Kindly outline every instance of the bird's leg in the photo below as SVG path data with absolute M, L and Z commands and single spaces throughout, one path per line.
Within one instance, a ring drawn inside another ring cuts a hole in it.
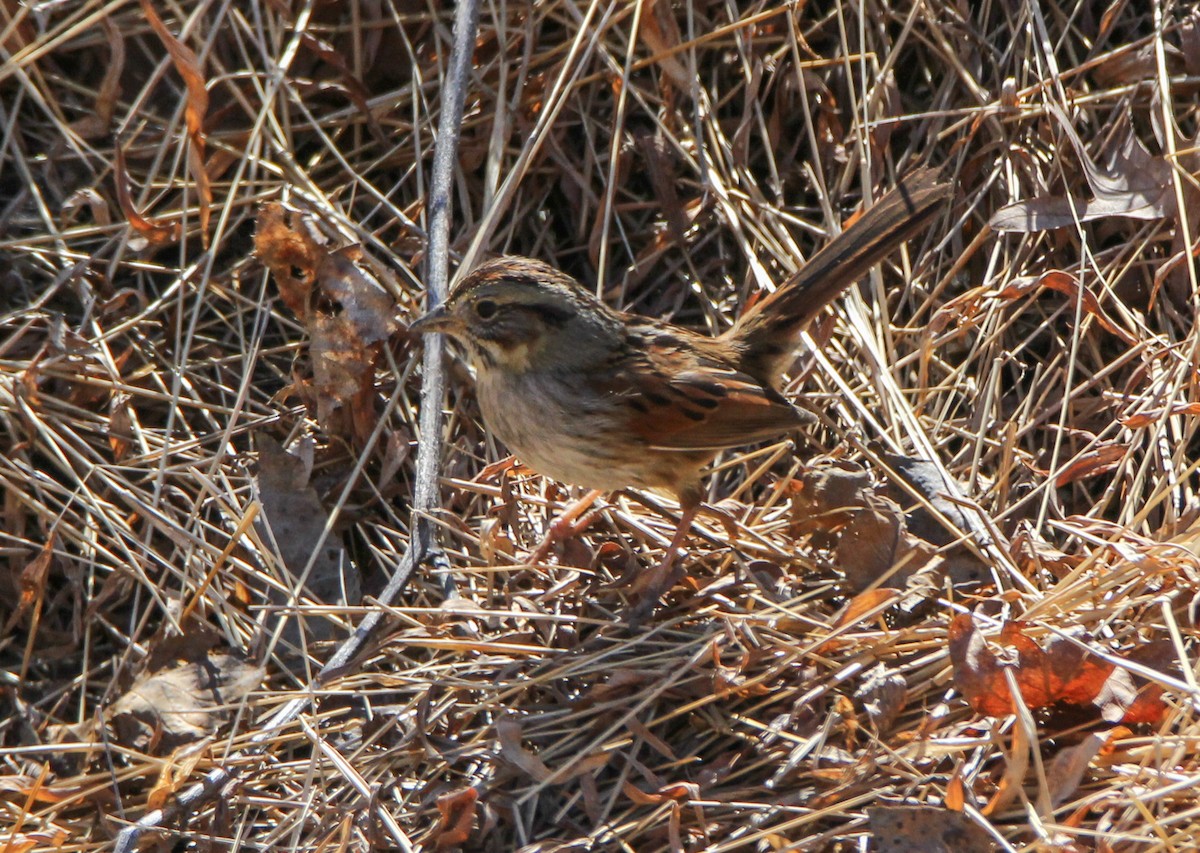
M 588 511 L 599 497 L 603 494 L 603 490 L 591 490 L 581 498 L 569 504 L 559 516 L 552 522 L 538 547 L 531 553 L 529 561 L 534 564 L 544 561 L 555 544 L 578 534 L 587 528 L 595 518 L 598 512 L 588 513 Z
M 632 585 L 632 591 L 636 594 L 641 593 L 641 600 L 630 612 L 630 624 L 636 626 L 653 611 L 655 604 L 670 588 L 676 580 L 676 565 L 681 549 L 689 534 L 691 525 L 702 506 L 698 497 L 690 500 L 685 496 L 681 501 L 681 516 L 671 540 L 661 561 L 653 568 L 640 574 Z

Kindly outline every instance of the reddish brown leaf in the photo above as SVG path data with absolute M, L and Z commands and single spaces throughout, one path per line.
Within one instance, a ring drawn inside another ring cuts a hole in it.
M 835 630 L 846 626 L 854 624 L 873 612 L 877 615 L 884 609 L 900 597 L 901 593 L 896 589 L 888 587 L 878 587 L 856 595 L 836 617 L 832 626 Z
M 120 462 L 125 458 L 131 442 L 136 438 L 133 428 L 133 418 L 128 397 L 123 395 L 114 401 L 110 411 L 109 423 L 107 429 L 109 445 L 113 455 L 114 461 Z
M 20 575 L 20 596 L 16 606 L 11 613 L 3 629 L 4 635 L 8 635 L 19 622 L 24 614 L 30 611 L 44 595 L 47 576 L 54 557 L 55 536 L 51 535 L 47 539 L 38 555 L 24 566 Z
M 111 18 L 106 16 L 100 22 L 109 46 L 109 55 L 103 78 L 98 90 L 94 112 L 77 121 L 72 123 L 72 127 L 81 138 L 92 139 L 106 135 L 109 131 L 117 100 L 121 92 L 120 83 L 125 63 L 125 47 L 123 37 L 117 26 L 112 23 Z
M 177 221 L 162 225 L 141 215 L 134 206 L 128 187 L 128 178 L 123 150 L 118 144 L 114 149 L 114 164 L 113 175 L 118 202 L 124 215 L 132 228 L 153 247 L 174 243 L 179 239 L 180 226 Z
M 641 17 L 641 26 L 639 35 L 655 56 L 655 61 L 667 77 L 682 90 L 687 91 L 695 85 L 695 81 L 674 54 L 674 50 L 683 41 L 669 3 L 657 0 L 648 5 Z
M 1054 485 L 1061 487 L 1080 480 L 1102 475 L 1116 468 L 1125 457 L 1129 450 L 1128 446 L 1113 444 L 1102 444 L 1081 454 L 1057 474 Z
M 1108 722 L 1155 722 L 1165 709 L 1154 686 L 1138 689 L 1129 671 L 1090 651 L 1079 641 L 1055 635 L 1040 644 L 1024 633 L 1024 624 L 1017 622 L 1005 623 L 998 641 L 1014 649 L 1002 657 L 994 651 L 969 614 L 958 614 L 952 620 L 949 631 L 949 648 L 956 688 L 978 712 L 991 716 L 1004 716 L 1013 712 L 1013 699 L 1009 686 L 1008 673 L 1013 676 L 1026 707 L 1036 709 L 1059 703 L 1074 706 L 1094 705 Z
M 1158 422 L 1164 417 L 1171 417 L 1180 415 L 1191 416 L 1200 415 L 1200 403 L 1175 403 L 1168 408 L 1137 413 L 1120 419 L 1120 423 L 1127 428 L 1142 428 Z
M 1137 343 L 1136 338 L 1114 323 L 1103 309 L 1094 293 L 1083 285 L 1076 276 L 1063 271 L 1051 270 L 1039 276 L 1025 277 L 1014 279 L 1003 289 L 996 294 L 997 298 L 1011 301 L 1034 292 L 1041 288 L 1051 289 L 1064 294 L 1073 300 L 1081 300 L 1081 311 L 1094 317 L 1102 327 L 1131 346 Z
M 437 800 L 437 805 L 440 815 L 438 824 L 434 831 L 435 849 L 441 851 L 463 846 L 469 840 L 475 825 L 478 791 L 471 786 L 439 796 Z
M 349 425 L 357 436 L 366 437 L 374 425 L 374 371 L 384 344 L 398 327 L 393 300 L 362 259 L 357 246 L 330 251 L 311 235 L 303 222 L 295 214 L 286 222 L 282 206 L 268 203 L 259 213 L 255 238 L 256 253 L 271 270 L 285 303 L 308 327 L 318 419 L 328 431 L 343 432 L 346 420 L 333 421 L 334 411 L 343 409 L 350 417 Z
M 303 322 L 308 323 L 317 268 L 327 253 L 326 249 L 315 240 L 303 226 L 298 214 L 292 214 L 286 222 L 284 207 L 277 203 L 268 203 L 260 209 L 256 222 L 255 253 L 271 272 L 285 305 Z
M 166 48 L 176 69 L 184 81 L 188 93 L 185 108 L 185 117 L 189 139 L 188 163 L 199 197 L 199 220 L 203 244 L 208 247 L 208 230 L 213 195 L 209 178 L 204 166 L 205 146 L 203 127 L 208 108 L 209 100 L 203 72 L 196 54 L 173 35 L 158 16 L 149 0 L 141 0 L 143 14 Z

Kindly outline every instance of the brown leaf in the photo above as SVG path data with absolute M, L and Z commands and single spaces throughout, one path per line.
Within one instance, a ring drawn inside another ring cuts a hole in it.
M 167 751 L 214 733 L 235 709 L 242 698 L 257 687 L 261 679 L 261 670 L 234 653 L 208 652 L 198 659 L 181 663 L 175 662 L 158 671 L 147 671 L 140 675 L 126 693 L 113 702 L 110 712 L 120 743 L 145 751 Z
M 304 323 L 309 321 L 317 268 L 327 253 L 325 247 L 319 244 L 303 226 L 298 214 L 293 213 L 286 222 L 284 207 L 277 203 L 267 203 L 260 209 L 256 222 L 255 253 L 271 272 L 285 305 Z
M 1173 404 L 1168 408 L 1140 412 L 1120 419 L 1120 423 L 1129 429 L 1142 428 L 1158 422 L 1165 417 L 1184 416 L 1194 417 L 1200 414 L 1200 403 L 1180 403 Z
M 652 793 L 643 791 L 627 780 L 622 786 L 623 791 L 634 804 L 641 805 L 659 805 L 665 802 L 675 802 L 698 798 L 699 794 L 697 786 L 691 783 L 681 783 L 665 786 Z
M 163 807 L 169 798 L 179 791 L 186 783 L 200 761 L 208 754 L 210 742 L 195 743 L 178 746 L 167 759 L 163 761 L 157 780 L 149 792 L 147 798 L 147 809 L 157 809 Z
M 1174 215 L 1176 207 L 1172 166 L 1163 158 L 1152 155 L 1141 142 L 1131 126 L 1125 128 L 1123 136 L 1111 131 L 1108 138 L 1123 138 L 1123 142 L 1110 148 L 1103 167 L 1096 165 L 1064 110 L 1052 103 L 1048 106 L 1079 157 L 1093 197 L 1089 199 L 1076 196 L 1049 196 L 1010 204 L 993 214 L 989 224 L 996 230 L 1027 233 L 1058 228 L 1107 217 L 1118 216 L 1142 220 L 1155 220 Z
M 837 615 L 831 627 L 835 630 L 855 624 L 869 614 L 875 613 L 876 615 L 900 597 L 900 592 L 894 588 L 884 587 L 878 587 L 863 592 L 853 597 Z
M 1055 486 L 1062 487 L 1077 481 L 1102 475 L 1118 467 L 1129 451 L 1129 447 L 1117 444 L 1104 443 L 1082 453 L 1058 473 L 1055 479 Z
M 2 634 L 9 635 L 24 615 L 30 611 L 44 596 L 48 574 L 53 561 L 56 536 L 51 534 L 47 539 L 38 555 L 26 564 L 20 573 L 20 594 L 17 604 L 5 624 Z M 31 636 L 36 633 L 36 616 Z
M 441 851 L 463 846 L 468 841 L 475 826 L 478 796 L 478 791 L 473 787 L 467 787 L 439 796 L 437 800 L 437 807 L 440 815 L 438 824 L 434 831 L 435 849 Z
M 1093 316 L 1102 327 L 1131 346 L 1137 345 L 1137 339 L 1110 319 L 1103 309 L 1094 293 L 1083 285 L 1077 277 L 1064 271 L 1052 270 L 1038 276 L 1016 278 L 996 294 L 996 298 L 1011 301 L 1025 296 L 1042 288 L 1052 289 L 1081 302 L 1081 310 L 1086 314 Z
M 788 485 L 792 496 L 791 515 L 796 534 L 815 530 L 830 531 L 844 526 L 852 517 L 852 511 L 866 507 L 873 498 L 870 476 L 863 466 L 848 462 L 837 462 L 810 467 Z
M 115 462 L 121 462 L 127 454 L 131 442 L 137 439 L 133 429 L 134 421 L 129 395 L 121 395 L 114 399 L 111 407 L 107 431 L 109 444 Z
M 676 57 L 673 51 L 683 41 L 676 22 L 673 16 L 671 3 L 655 0 L 642 13 L 639 35 L 656 57 L 655 62 L 677 87 L 684 91 L 690 91 L 697 83 L 684 66 Z
M 520 724 L 509 716 L 496 721 L 495 727 L 500 744 L 500 753 L 503 758 L 523 771 L 537 782 L 544 782 L 551 778 L 552 772 L 542 760 L 522 745 L 522 732 Z
M 1026 635 L 1022 623 L 1010 622 L 1003 626 L 999 640 L 1016 650 L 1001 657 L 992 648 L 970 614 L 957 614 L 952 621 L 948 632 L 950 657 L 953 666 L 955 686 L 976 711 L 991 716 L 1005 716 L 1014 712 L 1014 699 L 1009 688 L 1008 673 L 1013 677 L 1026 707 L 1036 709 L 1058 704 L 1096 707 L 1107 722 L 1155 722 L 1166 708 L 1155 685 L 1138 690 L 1129 671 L 1089 651 L 1081 643 L 1062 636 L 1051 636 L 1043 645 Z
M 355 434 L 364 439 L 374 426 L 374 372 L 385 342 L 399 328 L 393 300 L 365 261 L 357 246 L 330 251 L 315 240 L 297 215 L 285 222 L 283 208 L 272 203 L 260 210 L 255 239 L 257 254 L 271 270 L 285 303 L 308 327 L 318 419 L 324 428 L 337 433 L 345 421 L 333 421 L 335 410 L 346 411 Z
M 203 244 L 207 249 L 210 216 L 213 195 L 209 178 L 204 163 L 205 154 L 204 121 L 208 109 L 209 99 L 203 72 L 196 54 L 173 35 L 158 16 L 149 0 L 141 0 L 142 11 L 150 25 L 166 48 L 177 71 L 183 79 L 188 93 L 185 108 L 185 119 L 189 137 L 188 164 L 194 180 L 199 198 L 199 221 Z
M 328 520 L 328 515 L 316 491 L 308 482 L 312 463 L 289 453 L 270 435 L 261 432 L 255 437 L 260 459 L 254 482 L 262 511 L 255 523 L 266 542 L 277 548 L 284 568 L 291 576 L 291 587 L 303 580 L 305 592 L 318 602 L 342 606 L 358 604 L 361 599 L 359 574 L 336 533 L 323 536 Z M 311 635 L 323 639 L 329 639 L 332 623 L 322 618 L 308 618 L 304 623 Z M 272 589 L 267 595 L 276 604 L 286 604 L 287 595 Z M 320 551 L 313 557 L 319 543 Z
M 180 225 L 177 220 L 164 225 L 142 216 L 135 208 L 128 188 L 128 177 L 123 150 L 119 144 L 114 147 L 113 176 L 118 203 L 130 226 L 153 248 L 176 242 L 180 234 Z
M 126 55 L 123 36 L 117 26 L 113 24 L 110 16 L 105 16 L 100 22 L 109 46 L 109 55 L 103 78 L 98 89 L 94 112 L 77 121 L 72 123 L 72 128 L 82 139 L 94 139 L 108 134 L 117 101 L 121 92 L 120 81 L 124 68 Z

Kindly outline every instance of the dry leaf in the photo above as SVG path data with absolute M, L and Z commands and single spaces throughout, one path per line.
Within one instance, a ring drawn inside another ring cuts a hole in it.
M 526 773 L 537 782 L 546 782 L 552 775 L 552 771 L 537 756 L 522 745 L 522 732 L 520 724 L 509 716 L 496 721 L 495 727 L 500 744 L 500 753 L 503 758 Z
M 38 555 L 26 564 L 20 573 L 20 594 L 17 604 L 6 621 L 3 631 L 4 636 L 10 635 L 23 616 L 31 610 L 37 602 L 41 601 L 45 593 L 46 581 L 53 561 L 56 538 L 53 532 L 47 539 Z M 36 616 L 32 627 L 36 630 Z
M 119 144 L 114 147 L 113 179 L 119 206 L 130 225 L 152 248 L 176 242 L 180 234 L 180 225 L 177 220 L 165 225 L 142 216 L 135 208 L 129 191 L 126 165 L 123 148 Z
M 1056 487 L 1061 487 L 1080 480 L 1102 475 L 1116 469 L 1126 457 L 1129 451 L 1128 446 L 1109 443 L 1103 443 L 1080 454 L 1057 474 L 1054 481 Z
M 109 55 L 102 81 L 97 92 L 94 112 L 71 124 L 72 128 L 82 139 L 94 139 L 106 136 L 109 132 L 117 101 L 121 92 L 120 82 L 126 59 L 124 39 L 118 27 L 112 23 L 111 17 L 106 16 L 100 21 L 109 47 Z
M 210 181 L 204 165 L 205 153 L 205 141 L 203 133 L 204 120 L 207 113 L 209 100 L 203 72 L 196 54 L 173 35 L 158 16 L 149 0 L 141 0 L 142 10 L 152 28 L 166 47 L 176 69 L 184 81 L 187 92 L 185 108 L 185 119 L 189 136 L 188 163 L 199 198 L 199 222 L 203 244 L 207 249 L 210 216 L 213 195 Z
M 270 271 L 285 305 L 304 323 L 309 323 L 317 267 L 328 252 L 316 241 L 304 226 L 299 214 L 293 212 L 286 221 L 284 207 L 276 202 L 262 206 L 256 221 L 255 253 Z
M 1005 716 L 1014 712 L 1014 699 L 1009 688 L 1008 675 L 1012 675 L 1025 705 L 1032 710 L 1058 703 L 1077 706 L 1094 705 L 1107 722 L 1155 722 L 1165 710 L 1160 691 L 1154 684 L 1138 689 L 1130 672 L 1089 651 L 1078 643 L 1058 635 L 1048 638 L 1043 645 L 1024 634 L 1022 623 L 1011 622 L 1004 625 L 999 640 L 1016 651 L 1002 656 L 993 649 L 969 614 L 957 614 L 952 621 L 949 632 L 949 647 L 956 688 L 976 711 L 991 716 Z
M 467 787 L 439 796 L 437 800 L 437 807 L 440 815 L 438 824 L 434 831 L 434 844 L 436 851 L 447 850 L 465 845 L 474 829 L 476 818 L 478 791 L 473 787 Z
M 888 730 L 907 702 L 907 681 L 902 674 L 889 669 L 883 664 L 878 664 L 868 672 L 863 683 L 854 693 L 854 699 L 862 705 L 877 732 L 882 733 Z
M 172 664 L 161 670 L 142 673 L 124 694 L 113 703 L 109 713 L 121 743 L 148 752 L 153 744 L 156 755 L 172 750 L 181 745 L 213 734 L 236 709 L 241 699 L 257 687 L 261 679 L 261 670 L 234 653 L 207 652 L 196 659 Z
M 1082 742 L 1062 749 L 1047 766 L 1046 777 L 1051 786 L 1050 794 L 1052 802 L 1056 807 L 1071 799 L 1075 794 L 1092 760 L 1098 755 L 1108 739 L 1108 734 L 1093 733 L 1086 736 Z
M 1038 276 L 1021 277 L 1013 280 L 1001 290 L 995 294 L 996 298 L 1009 301 L 1023 297 L 1042 288 L 1052 289 L 1080 302 L 1083 313 L 1093 316 L 1102 327 L 1132 347 L 1137 344 L 1137 339 L 1110 319 L 1103 309 L 1094 293 L 1083 285 L 1077 277 L 1064 271 L 1052 270 Z
M 1079 157 L 1093 197 L 1049 196 L 1018 202 L 1004 207 L 992 216 L 990 224 L 995 230 L 1028 233 L 1063 227 L 1107 217 L 1117 216 L 1143 220 L 1161 219 L 1176 214 L 1176 200 L 1171 166 L 1162 158 L 1151 155 L 1130 127 L 1125 134 L 1123 143 L 1110 149 L 1103 169 L 1094 162 L 1065 112 L 1053 102 L 1049 107 Z
M 259 462 L 254 482 L 256 494 L 262 510 L 255 522 L 265 541 L 277 549 L 283 565 L 291 576 L 290 587 L 303 580 L 305 593 L 317 602 L 336 605 L 357 605 L 361 599 L 359 572 L 347 553 L 336 531 L 324 536 L 328 516 L 315 489 L 309 484 L 310 462 L 285 451 L 275 439 L 266 433 L 259 433 L 256 438 Z M 332 623 L 320 617 L 306 619 L 303 624 L 317 639 L 330 639 Z M 287 600 L 282 593 L 272 589 L 268 594 L 275 604 L 284 604 Z M 313 557 L 319 542 L 321 550 Z
M 282 206 L 271 204 L 259 211 L 255 241 L 256 253 L 270 269 L 286 305 L 308 326 L 318 420 L 327 431 L 342 432 L 343 422 L 332 419 L 339 409 L 350 416 L 350 426 L 360 439 L 365 439 L 374 427 L 374 371 L 384 343 L 399 328 L 392 299 L 372 273 L 359 263 L 361 252 L 354 246 L 330 252 L 308 233 L 298 215 L 285 222 Z
M 682 38 L 669 3 L 658 0 L 654 0 L 642 14 L 639 35 L 656 57 L 656 63 L 678 88 L 684 91 L 690 91 L 696 84 L 695 79 L 671 51 L 681 43 Z

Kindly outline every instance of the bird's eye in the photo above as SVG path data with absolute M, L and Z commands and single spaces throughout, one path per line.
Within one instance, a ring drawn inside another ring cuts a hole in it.
M 498 313 L 498 305 L 494 300 L 488 299 L 482 299 L 475 303 L 474 310 L 479 318 L 485 320 L 490 320 Z

